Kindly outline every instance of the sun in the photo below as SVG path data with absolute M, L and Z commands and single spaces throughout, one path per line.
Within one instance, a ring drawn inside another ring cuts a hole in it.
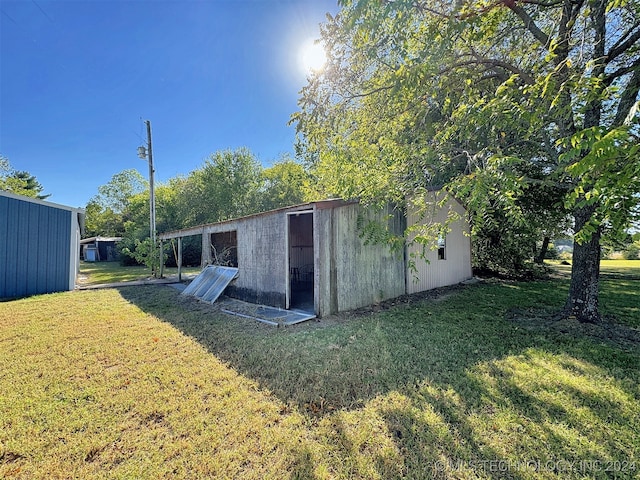
M 300 64 L 305 74 L 317 73 L 322 70 L 327 60 L 326 53 L 322 44 L 316 42 L 312 38 L 303 43 L 300 49 L 299 56 Z

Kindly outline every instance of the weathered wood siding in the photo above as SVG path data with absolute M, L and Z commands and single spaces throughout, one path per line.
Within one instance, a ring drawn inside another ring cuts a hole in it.
M 337 281 L 336 258 L 334 254 L 335 248 L 334 217 L 333 209 L 316 209 L 314 211 L 314 254 L 315 258 L 314 283 L 314 302 L 317 316 L 322 317 L 338 311 Z
M 77 218 L 79 210 L 22 197 L 4 192 L 0 192 L 0 298 L 14 298 L 37 294 L 48 293 L 73 289 L 79 260 L 79 227 Z
M 461 218 L 450 225 L 451 230 L 446 236 L 446 256 L 444 260 L 439 259 L 437 250 L 426 249 L 426 260 L 419 257 L 422 250 L 421 245 L 409 245 L 407 249 L 408 259 L 414 259 L 417 272 L 411 270 L 407 263 L 407 293 L 414 293 L 444 286 L 456 284 L 472 277 L 471 262 L 471 246 L 469 234 L 469 229 L 464 208 L 460 203 L 453 199 L 449 199 L 443 208 L 428 208 L 428 214 L 422 218 L 413 207 L 408 213 L 408 222 L 410 226 L 420 223 L 442 223 L 446 221 L 451 209 Z M 434 191 L 428 200 L 435 205 L 441 197 Z
M 205 252 L 210 252 L 209 241 L 213 233 L 236 231 L 237 239 L 237 260 L 239 272 L 238 278 L 228 288 L 226 293 L 236 298 L 251 302 L 285 308 L 287 275 L 286 266 L 286 213 L 279 211 L 272 214 L 248 217 L 222 223 L 204 226 L 203 245 L 203 263 L 211 263 L 211 256 L 206 257 Z
M 273 215 L 249 218 L 238 230 L 238 264 L 241 274 L 232 288 L 236 295 L 245 300 L 258 303 L 284 308 L 286 300 L 286 285 L 287 281 L 286 262 L 286 216 L 284 212 L 278 212 Z
M 405 273 L 403 252 L 392 253 L 386 245 L 375 243 L 366 244 L 358 225 L 359 216 L 374 216 L 380 221 L 389 222 L 389 227 L 394 233 L 402 235 L 405 223 L 402 213 L 390 210 L 373 215 L 357 204 L 352 204 L 326 210 L 318 210 L 316 214 L 316 242 L 318 276 L 316 276 L 317 290 L 316 307 L 320 316 L 370 305 L 405 293 Z M 389 213 L 393 216 L 388 220 L 384 219 Z
M 419 247 L 413 246 L 402 252 L 391 252 L 386 244 L 365 242 L 360 227 L 362 218 L 376 219 L 387 223 L 390 230 L 401 237 L 405 231 L 408 219 L 403 212 L 389 208 L 383 212 L 376 213 L 356 203 L 339 200 L 327 200 L 262 213 L 239 219 L 161 234 L 159 238 L 166 239 L 202 234 L 203 248 L 203 264 L 211 263 L 209 242 L 212 233 L 237 231 L 238 278 L 225 292 L 231 296 L 252 302 L 286 308 L 289 285 L 289 269 L 313 264 L 313 276 L 315 312 L 318 317 L 362 307 L 405 294 L 457 283 L 471 277 L 470 244 L 464 209 L 458 202 L 451 200 L 445 209 L 435 211 L 431 217 L 422 220 L 415 212 L 410 212 L 408 222 L 426 221 L 442 222 L 447 216 L 447 209 L 451 208 L 463 218 L 454 224 L 447 238 L 447 260 L 437 260 L 437 251 L 427 252 L 430 263 L 416 259 L 417 275 L 407 267 L 406 256 L 419 251 Z M 289 214 L 296 213 L 312 216 L 313 228 L 313 243 L 308 237 L 309 228 L 301 223 L 293 229 L 289 239 Z

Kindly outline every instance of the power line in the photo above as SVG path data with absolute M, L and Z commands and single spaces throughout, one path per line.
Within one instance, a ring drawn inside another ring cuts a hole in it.
M 55 23 L 54 21 L 45 11 L 35 0 L 32 0 L 32 2 L 42 13 L 51 23 Z
M 17 26 L 20 27 L 20 26 L 6 11 L 2 10 L 2 13 L 13 23 Z

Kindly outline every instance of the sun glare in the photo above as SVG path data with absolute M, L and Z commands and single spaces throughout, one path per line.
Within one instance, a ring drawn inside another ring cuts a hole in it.
M 301 66 L 305 73 L 308 74 L 318 72 L 323 68 L 326 62 L 326 54 L 323 46 L 312 39 L 310 39 L 303 44 L 300 50 L 300 60 Z

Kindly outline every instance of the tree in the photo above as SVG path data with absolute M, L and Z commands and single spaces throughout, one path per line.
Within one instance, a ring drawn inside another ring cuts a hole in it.
M 270 167 L 263 170 L 262 174 L 261 201 L 261 209 L 265 211 L 298 204 L 313 200 L 318 198 L 318 194 L 314 189 L 311 176 L 304 166 L 296 162 L 289 158 L 285 157 Z
M 212 154 L 205 162 L 203 166 L 188 175 L 187 180 L 183 186 L 184 190 L 181 196 L 182 209 L 185 213 L 188 224 L 193 225 L 222 221 L 246 215 L 260 211 L 259 190 L 260 192 L 262 167 L 253 154 L 247 148 L 241 148 L 234 151 L 230 150 L 220 151 Z
M 14 193 L 43 200 L 49 197 L 49 194 L 43 195 L 42 192 L 44 188 L 37 180 L 35 176 L 26 171 L 17 171 L 12 168 L 8 159 L 0 155 L 0 189 Z
M 85 225 L 84 234 L 86 238 L 96 236 L 121 236 L 124 231 L 122 215 L 115 212 L 112 209 L 103 207 L 94 197 L 89 201 L 85 207 Z
M 122 236 L 125 232 L 126 217 L 132 197 L 148 189 L 148 183 L 136 169 L 128 169 L 113 175 L 108 183 L 99 187 L 97 195 L 90 199 L 86 207 L 86 222 L 85 235 L 88 237 L 100 235 L 107 236 Z M 149 211 L 147 206 L 147 217 Z
M 229 150 L 216 152 L 209 157 L 201 167 L 184 176 L 173 177 L 166 184 L 158 183 L 155 188 L 156 204 L 156 227 L 159 232 L 221 221 L 261 211 L 261 195 L 263 188 L 262 166 L 248 149 L 239 149 L 234 151 Z M 119 175 L 108 186 L 100 187 L 103 208 L 101 212 L 102 218 L 110 218 L 105 214 L 121 205 L 122 209 L 119 224 L 123 237 L 122 246 L 126 261 L 134 260 L 138 262 L 148 258 L 149 246 L 145 241 L 149 233 L 149 191 L 131 187 L 131 175 Z M 199 249 L 199 245 L 186 242 L 191 246 Z
M 441 182 L 470 208 L 475 230 L 504 217 L 512 229 L 527 229 L 532 213 L 538 211 L 534 193 L 546 188 L 562 201 L 543 205 L 560 219 L 569 213 L 574 220 L 575 241 L 571 285 L 564 312 L 583 321 L 598 322 L 598 285 L 601 236 L 623 232 L 637 214 L 640 190 L 638 93 L 640 88 L 640 3 L 636 0 L 490 0 L 368 2 L 364 0 L 344 1 L 342 11 L 323 26 L 321 34 L 330 60 L 324 71 L 312 76 L 301 93 L 300 110 L 294 117 L 306 154 L 323 180 L 338 194 L 373 201 L 399 199 Z
M 106 184 L 99 187 L 98 190 L 97 200 L 100 205 L 113 211 L 119 214 L 124 213 L 128 206 L 131 197 L 149 188 L 147 180 L 136 169 L 127 169 L 112 176 L 111 180 Z
M 630 260 L 635 260 L 640 259 L 640 241 L 636 241 L 631 243 L 627 246 L 623 252 L 623 258 Z
M 149 208 L 149 189 L 145 191 L 138 193 L 129 197 L 126 210 L 121 220 L 122 236 L 121 249 L 124 263 L 144 263 L 151 267 L 156 265 L 152 265 L 150 261 L 157 261 L 159 258 L 152 258 L 148 255 L 152 252 L 149 241 L 150 223 Z M 170 179 L 166 184 L 159 183 L 155 185 L 156 215 L 156 230 L 160 232 L 186 227 L 178 199 L 184 193 L 181 188 L 184 179 L 180 177 Z

